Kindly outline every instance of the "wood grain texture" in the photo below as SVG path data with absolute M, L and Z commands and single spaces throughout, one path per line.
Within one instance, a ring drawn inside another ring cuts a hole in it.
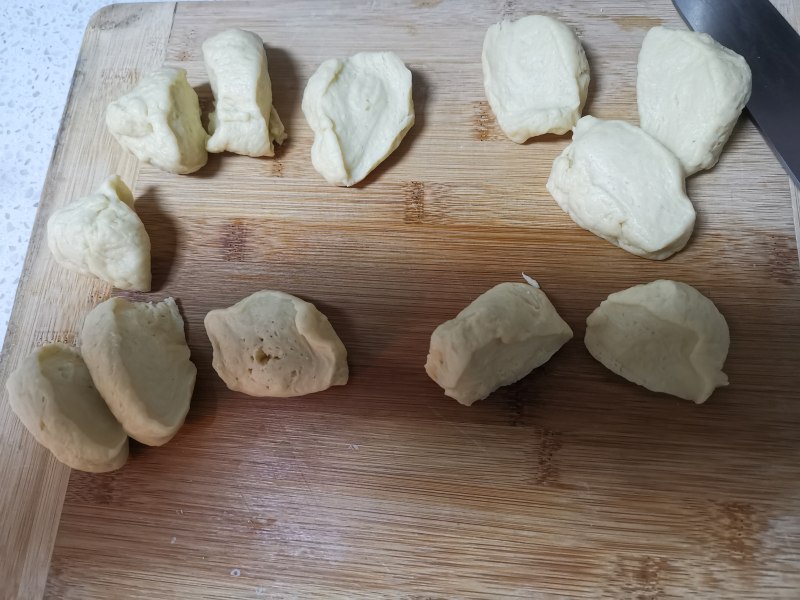
M 636 122 L 635 69 L 639 45 L 649 26 L 682 26 L 670 2 L 493 2 L 482 5 L 418 0 L 402 4 L 326 2 L 177 4 L 114 7 L 98 15 L 89 29 L 44 196 L 3 357 L 2 379 L 33 346 L 58 336 L 74 340 L 86 311 L 112 290 L 57 268 L 42 245 L 43 224 L 54 207 L 92 190 L 109 172 L 118 172 L 135 187 L 138 209 L 153 241 L 154 293 L 126 295 L 140 299 L 179 298 L 199 379 L 187 424 L 165 448 L 132 447 L 130 462 L 115 474 L 70 476 L 44 596 L 50 598 L 563 598 L 795 598 L 800 587 L 800 370 L 800 272 L 788 179 L 749 120 L 741 120 L 717 167 L 688 180 L 688 192 L 698 210 L 698 226 L 687 250 L 661 264 L 634 257 L 576 227 L 543 188 L 553 160 L 569 139 L 550 135 L 518 147 L 502 136 L 484 98 L 479 55 L 485 29 L 500 18 L 536 12 L 555 15 L 579 30 L 593 73 L 587 114 Z M 179 178 L 136 163 L 109 138 L 98 118 L 105 105 L 162 60 L 186 68 L 207 109 L 212 101 L 200 53 L 201 40 L 227 26 L 245 26 L 265 38 L 276 106 L 291 137 L 273 160 L 217 155 L 197 174 Z M 581 341 L 586 316 L 610 292 L 661 277 L 686 281 L 713 299 L 728 319 L 733 341 L 726 369 L 732 383 L 701 406 L 648 392 L 620 379 L 592 360 Z M 314 302 L 327 314 L 349 351 L 352 378 L 348 386 L 300 399 L 256 399 L 229 392 L 211 369 L 211 349 L 201 323 L 206 312 L 264 288 L 282 289 Z M 538 279 L 577 337 L 534 374 L 468 409 L 445 397 L 423 370 L 430 332 L 493 284 L 519 279 L 522 270 Z M 304 84 L 322 59 L 375 49 L 394 49 L 413 71 L 417 123 L 392 157 L 354 189 L 331 188 L 312 168 L 309 153 L 312 137 L 299 108 Z M 4 596 L 39 597 L 67 474 L 26 436 L 2 402 L 2 497 Z

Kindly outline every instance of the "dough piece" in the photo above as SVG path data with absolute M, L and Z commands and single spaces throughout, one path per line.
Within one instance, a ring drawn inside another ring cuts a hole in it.
M 175 301 L 171 297 L 159 303 L 132 302 L 119 296 L 98 305 L 87 315 L 82 333 L 83 355 L 96 386 L 115 416 L 129 435 L 141 443 L 153 446 L 163 445 L 171 439 L 182 425 L 188 411 L 196 377 L 196 368 L 190 360 L 190 351 L 184 338 L 184 324 Z
M 712 301 L 687 284 L 666 280 L 658 280 L 645 285 L 638 285 L 610 295 L 588 318 L 585 343 L 592 356 L 613 372 L 637 384 L 657 392 L 663 392 L 702 404 L 717 387 L 727 385 L 729 380 L 722 370 L 729 348 L 729 330 L 725 320 Z
M 213 348 L 213 367 L 229 388 L 252 396 L 293 397 L 321 391 L 333 386 L 346 384 L 349 376 L 346 349 L 326 317 L 312 304 L 286 293 L 266 290 L 252 294 L 229 308 L 210 311 L 205 318 L 205 327 Z
M 134 201 L 131 191 L 116 174 L 107 179 L 95 193 L 54 212 L 47 222 L 47 239 L 50 250 L 57 262 L 65 268 L 87 275 L 94 275 L 120 289 L 148 292 L 151 286 L 151 272 L 150 241 L 143 224 L 134 209 Z
M 106 113 L 106 124 L 110 132 L 120 144 L 134 154 L 138 159 L 171 173 L 184 174 L 195 172 L 207 163 L 206 143 L 208 136 L 201 124 L 199 100 L 196 93 L 187 81 L 185 69 L 163 67 L 142 78 L 132 90 L 108 106 Z
M 212 135 L 206 143 L 207 152 L 214 153 L 226 151 L 255 157 L 274 156 L 273 142 L 282 143 L 287 137 L 282 123 L 272 103 L 272 90 L 266 54 L 262 39 L 255 33 L 236 28 L 225 30 L 206 40 L 202 45 L 204 59 L 215 101 L 215 110 L 209 114 L 209 131 Z
M 365 178 L 370 172 L 394 151 L 414 123 L 411 73 L 393 52 L 364 52 L 343 60 L 331 59 L 322 63 L 307 83 L 301 108 L 315 136 L 311 153 L 313 166 L 329 183 L 342 186 L 351 186 Z
M 579 120 L 574 130 L 573 141 L 554 162 L 546 188 L 559 205 L 580 226 L 633 254 L 655 260 L 665 259 L 683 248 L 691 235 L 695 220 L 695 211 L 685 192 L 682 167 L 673 154 L 639 128 L 621 121 L 606 121 L 587 116 Z
M 569 131 L 580 117 L 587 95 L 590 76 L 586 55 L 576 34 L 571 28 L 555 18 L 539 15 L 531 15 L 512 22 L 505 20 L 491 26 L 485 36 L 482 57 L 484 84 L 487 98 L 501 128 L 512 141 L 521 144 L 531 137 L 549 133 L 563 134 Z
M 681 161 L 687 176 L 715 165 L 751 92 L 751 71 L 744 58 L 719 44 L 707 34 L 656 27 L 650 30 L 644 39 L 638 60 L 637 96 L 641 127 L 672 151 Z
M 445 390 L 445 394 L 468 406 L 486 397 L 500 387 L 516 382 L 549 360 L 556 351 L 573 336 L 572 330 L 561 318 L 545 294 L 533 285 L 509 282 L 497 285 L 480 296 L 454 318 L 438 326 L 432 335 L 425 369 L 429 376 Z
M 61 462 L 74 469 L 92 472 L 112 471 L 124 465 L 128 456 L 128 437 L 108 408 L 93 384 L 90 374 L 78 349 L 56 343 L 41 347 L 22 361 L 6 382 L 10 406 L 30 433 Z

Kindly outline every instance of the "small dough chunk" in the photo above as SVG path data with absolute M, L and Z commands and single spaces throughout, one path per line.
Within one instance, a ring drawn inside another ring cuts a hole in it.
M 425 368 L 428 375 L 445 390 L 445 394 L 468 406 L 486 397 L 500 387 L 516 382 L 544 363 L 573 336 L 572 330 L 559 315 L 543 291 L 533 285 L 507 282 L 497 285 L 477 298 L 454 318 L 438 326 L 432 335 Z
M 47 223 L 47 239 L 50 250 L 57 262 L 65 268 L 87 275 L 94 275 L 120 289 L 148 292 L 151 286 L 151 271 L 150 240 L 142 222 L 134 210 L 134 201 L 132 193 L 119 176 L 113 175 L 107 179 L 95 193 L 70 204 L 52 214 Z
M 39 443 L 46 447 L 59 461 L 74 469 L 91 472 L 108 472 L 122 467 L 128 458 L 128 436 L 109 410 L 93 383 L 89 372 L 77 348 L 56 343 L 40 347 L 21 362 L 6 383 L 10 406 L 23 424 Z
M 684 283 L 666 280 L 658 280 L 648 284 L 635 286 L 611 295 L 588 317 L 585 344 L 592 356 L 612 371 L 630 381 L 656 392 L 663 392 L 702 404 L 717 387 L 727 385 L 729 380 L 722 370 L 729 348 L 729 330 L 725 319 L 713 303 L 694 288 Z
M 303 96 L 302 109 L 308 123 L 315 134 L 311 153 L 313 166 L 329 183 L 342 186 L 351 186 L 365 178 L 370 172 L 394 151 L 414 123 L 415 117 L 412 96 L 412 75 L 398 56 L 390 52 L 363 52 L 344 60 L 332 59 L 323 62 L 309 80 Z
M 206 143 L 208 136 L 202 125 L 200 108 L 198 96 L 188 82 L 185 70 L 180 68 L 163 67 L 144 76 L 132 90 L 108 106 L 106 113 L 106 125 L 110 132 L 120 144 L 134 154 L 139 160 L 153 165 L 165 171 L 178 174 L 188 174 L 196 171 L 207 163 Z
M 272 103 L 272 89 L 266 54 L 262 39 L 256 33 L 232 27 L 207 39 L 202 45 L 204 59 L 215 101 L 215 110 L 209 114 L 209 131 L 212 135 L 206 143 L 207 152 L 216 153 L 226 151 L 254 157 L 274 156 L 273 142 L 282 143 L 287 137 L 282 123 Z
M 587 97 L 590 76 L 589 67 L 583 47 L 574 31 L 556 18 L 540 15 L 531 15 L 515 21 L 504 20 L 491 26 L 485 36 L 482 55 L 484 85 L 487 98 L 500 127 L 511 140 L 520 144 L 532 137 L 550 133 L 562 134 L 568 132 L 579 119 Z
M 312 304 L 284 292 L 264 290 L 251 295 L 229 308 L 213 310 L 205 316 L 205 327 L 213 348 L 213 366 L 229 389 L 258 397 L 294 397 L 321 391 L 336 385 L 346 385 L 349 375 L 346 349 L 326 317 Z
M 638 62 L 637 97 L 641 127 L 672 151 L 681 161 L 687 176 L 716 164 L 742 110 L 750 98 L 752 78 L 750 68 L 743 57 L 719 44 L 707 34 L 703 33 L 656 27 L 650 30 L 643 41 Z
M 683 172 L 680 163 L 671 152 L 639 128 L 621 121 L 606 121 L 587 116 L 579 120 L 574 130 L 572 143 L 555 159 L 546 188 L 559 205 L 580 226 L 633 254 L 655 260 L 665 259 L 682 249 L 690 237 L 695 223 L 695 211 L 685 192 Z
M 170 298 L 158 303 L 133 302 L 118 296 L 98 305 L 87 315 L 82 332 L 83 355 L 96 386 L 116 418 L 131 437 L 146 445 L 159 446 L 169 441 L 182 425 L 188 410 L 195 383 L 196 373 L 184 335 L 184 324 L 175 301 Z

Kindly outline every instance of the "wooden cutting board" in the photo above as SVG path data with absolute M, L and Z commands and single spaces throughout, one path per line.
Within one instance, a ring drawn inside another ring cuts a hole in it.
M 118 173 L 135 188 L 138 210 L 153 240 L 154 293 L 124 295 L 151 300 L 175 295 L 182 308 L 199 380 L 187 423 L 174 440 L 159 449 L 133 444 L 128 465 L 111 475 L 71 473 L 31 440 L 3 401 L 0 407 L 0 545 L 2 598 L 378 598 L 797 598 L 800 593 L 800 269 L 792 214 L 798 214 L 787 177 L 748 118 L 742 118 L 717 167 L 688 180 L 688 191 L 698 210 L 698 225 L 687 249 L 664 263 L 637 258 L 578 228 L 549 197 L 544 186 L 553 159 L 569 141 L 568 136 L 544 136 L 520 147 L 503 138 L 485 101 L 479 64 L 483 35 L 491 22 L 536 12 L 558 16 L 579 31 L 593 72 L 587 114 L 636 122 L 635 77 L 638 48 L 649 26 L 682 26 L 670 2 L 520 2 L 465 3 L 418 0 L 412 3 L 280 2 L 119 5 L 98 12 L 87 31 L 40 207 L 0 367 L 0 381 L 36 346 L 55 340 L 76 343 L 85 312 L 118 291 L 58 268 L 46 250 L 43 226 L 53 210 L 95 189 L 109 173 Z M 291 137 L 273 160 L 215 155 L 197 175 L 175 177 L 138 163 L 105 132 L 102 115 L 106 104 L 163 62 L 186 68 L 206 110 L 212 101 L 199 47 L 203 39 L 229 25 L 250 28 L 266 39 L 276 105 Z M 586 317 L 610 292 L 659 278 L 685 280 L 712 298 L 728 319 L 733 340 L 726 368 L 732 383 L 701 406 L 646 391 L 615 376 L 591 358 L 582 343 Z M 206 312 L 265 288 L 285 290 L 312 301 L 326 313 L 348 348 L 352 375 L 349 385 L 301 399 L 255 399 L 228 391 L 212 370 L 210 346 L 201 323 Z M 576 337 L 534 374 L 468 409 L 445 397 L 423 370 L 430 332 L 499 281 L 519 281 L 522 270 L 537 277 Z M 413 71 L 417 123 L 393 156 L 353 190 L 328 186 L 313 169 L 309 157 L 312 136 L 299 109 L 304 84 L 323 59 L 384 48 L 396 51 Z M 796 5 L 784 2 L 783 9 L 793 19 Z

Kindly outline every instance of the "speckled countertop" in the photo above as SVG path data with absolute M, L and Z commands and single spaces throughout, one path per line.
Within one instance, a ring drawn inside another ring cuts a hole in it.
M 0 163 L 0 346 L 4 338 L 41 191 L 48 167 L 84 31 L 91 16 L 98 8 L 111 3 L 107 0 L 82 0 L 73 2 L 58 0 L 4 0 L 0 5 L 0 144 L 3 153 Z

